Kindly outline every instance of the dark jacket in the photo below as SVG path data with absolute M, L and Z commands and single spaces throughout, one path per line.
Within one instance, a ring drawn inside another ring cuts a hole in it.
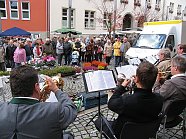
M 13 60 L 14 52 L 15 51 L 17 47 L 14 45 L 8 45 L 6 49 L 6 59 L 9 60 Z
M 115 92 L 110 99 L 108 103 L 108 105 L 109 109 L 110 109 L 118 114 L 118 118 L 114 121 L 113 125 L 113 129 L 117 137 L 119 137 L 124 123 L 128 121 L 133 122 L 141 123 L 153 121 L 159 118 L 158 117 L 158 116 L 161 111 L 163 103 L 163 98 L 158 94 L 152 93 L 152 91 L 139 88 L 137 88 L 134 90 L 134 94 L 122 95 L 125 91 L 125 88 L 122 86 L 118 86 L 115 91 Z
M 64 54 L 67 55 L 71 55 L 72 51 L 72 46 L 70 42 L 65 42 L 63 47 L 64 49 Z
M 30 46 L 29 45 L 25 45 L 26 56 L 31 56 L 32 52 Z

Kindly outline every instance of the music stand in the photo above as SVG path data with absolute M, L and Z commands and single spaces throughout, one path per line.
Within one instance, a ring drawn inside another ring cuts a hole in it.
M 92 71 L 86 72 L 82 74 L 86 92 L 90 93 L 93 92 L 98 92 L 98 113 L 90 119 L 90 120 L 86 125 L 87 127 L 89 123 L 93 121 L 93 119 L 97 116 L 101 119 L 100 122 L 100 139 L 102 139 L 102 134 L 103 130 L 102 123 L 103 120 L 102 119 L 103 115 L 101 113 L 101 96 L 100 91 L 103 91 L 115 88 L 116 86 L 116 80 L 114 74 L 115 73 L 111 70 L 99 70 L 95 71 Z

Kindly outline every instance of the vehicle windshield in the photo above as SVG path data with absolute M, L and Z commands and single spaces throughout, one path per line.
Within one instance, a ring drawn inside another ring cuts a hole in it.
M 138 38 L 134 44 L 133 47 L 145 48 L 154 49 L 162 48 L 163 44 L 165 40 L 166 36 L 165 34 L 140 34 Z

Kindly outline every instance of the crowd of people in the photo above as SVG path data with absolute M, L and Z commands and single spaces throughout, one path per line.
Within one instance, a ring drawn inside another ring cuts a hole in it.
M 16 45 L 14 41 L 10 40 L 7 46 L 5 55 L 0 55 L 1 56 L 5 56 L 11 67 L 15 67 L 11 73 L 10 78 L 10 85 L 13 97 L 11 101 L 9 102 L 0 103 L 0 110 L 1 114 L 0 121 L 2 123 L 0 126 L 0 136 L 2 139 L 13 138 L 39 138 L 43 139 L 54 138 L 62 138 L 63 134 L 63 130 L 67 128 L 70 123 L 74 122 L 77 115 L 77 109 L 68 96 L 57 87 L 50 77 L 46 77 L 46 81 L 48 82 L 48 89 L 54 92 L 58 102 L 53 103 L 43 102 L 39 102 L 40 90 L 37 70 L 29 66 L 20 64 L 21 62 L 25 62 L 31 58 L 31 54 L 34 57 L 41 57 L 44 52 L 47 55 L 52 55 L 58 58 L 58 64 L 62 66 L 62 57 L 65 57 L 64 65 L 70 64 L 72 51 L 79 51 L 78 61 L 83 61 L 102 60 L 102 56 L 106 54 L 106 62 L 109 64 L 111 57 L 115 56 L 115 66 L 118 66 L 120 63 L 125 64 L 125 53 L 130 48 L 130 44 L 125 36 L 122 43 L 119 37 L 114 43 L 110 39 L 102 40 L 94 40 L 94 38 L 87 40 L 76 39 L 74 40 L 69 40 L 69 38 L 56 38 L 52 40 L 46 39 L 45 43 L 38 39 L 35 43 L 33 47 L 31 42 L 28 38 L 24 44 L 20 42 Z M 119 115 L 115 121 L 110 122 L 116 137 L 119 139 L 123 125 L 127 122 L 145 123 L 157 120 L 160 113 L 165 111 L 172 102 L 179 100 L 186 100 L 186 44 L 180 44 L 177 48 L 177 56 L 171 58 L 171 50 L 166 48 L 159 51 L 159 62 L 155 65 L 145 60 L 139 64 L 135 75 L 130 79 L 126 79 L 114 89 L 113 94 L 108 102 L 108 108 Z M 126 88 L 130 85 L 132 81 L 136 84 L 133 93 L 125 93 L 127 92 Z M 33 50 L 30 55 L 26 55 L 27 48 L 33 48 Z M 165 72 L 165 76 L 161 75 Z M 38 130 L 31 130 L 33 129 L 40 129 Z M 16 55 L 20 55 L 17 58 Z
M 13 68 L 22 65 L 35 58 L 41 58 L 44 56 L 48 56 L 48 55 L 52 56 L 57 59 L 58 64 L 59 66 L 66 65 L 70 65 L 72 61 L 73 57 L 72 56 L 73 52 L 76 52 L 77 56 L 78 64 L 79 65 L 83 62 L 90 62 L 94 60 L 100 61 L 104 58 L 107 64 L 110 64 L 111 58 L 115 56 L 115 66 L 117 66 L 122 63 L 123 64 L 125 64 L 125 55 L 126 51 L 130 48 L 130 44 L 125 36 L 122 40 L 119 37 L 115 40 L 107 38 L 102 38 L 104 37 L 98 38 L 94 37 L 90 38 L 89 37 L 85 38 L 81 37 L 82 38 L 72 38 L 55 36 L 51 39 L 47 38 L 44 42 L 41 38 L 39 38 L 33 41 L 29 38 L 24 39 L 22 38 L 17 39 L 9 38 L 0 41 L 0 55 L 1 53 L 0 62 L 0 70 L 4 70 L 3 71 L 7 68 Z

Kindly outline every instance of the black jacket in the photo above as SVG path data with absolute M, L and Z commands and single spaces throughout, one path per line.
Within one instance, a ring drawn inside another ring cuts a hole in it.
M 151 90 L 147 90 L 139 88 L 137 88 L 134 90 L 134 94 L 122 95 L 125 91 L 125 88 L 122 86 L 118 86 L 115 90 L 115 92 L 110 99 L 108 103 L 108 105 L 109 109 L 117 113 L 118 114 L 118 118 L 114 121 L 113 125 L 113 129 L 117 137 L 121 136 L 120 135 L 120 133 L 125 122 L 129 121 L 134 122 L 141 123 L 153 121 L 159 118 L 158 117 L 158 116 L 161 111 L 163 103 L 163 98 L 158 94 L 154 93 L 153 94 Z
M 8 45 L 6 49 L 6 59 L 9 60 L 13 60 L 14 52 L 15 51 L 17 47 L 14 45 L 10 46 L 12 45 Z

